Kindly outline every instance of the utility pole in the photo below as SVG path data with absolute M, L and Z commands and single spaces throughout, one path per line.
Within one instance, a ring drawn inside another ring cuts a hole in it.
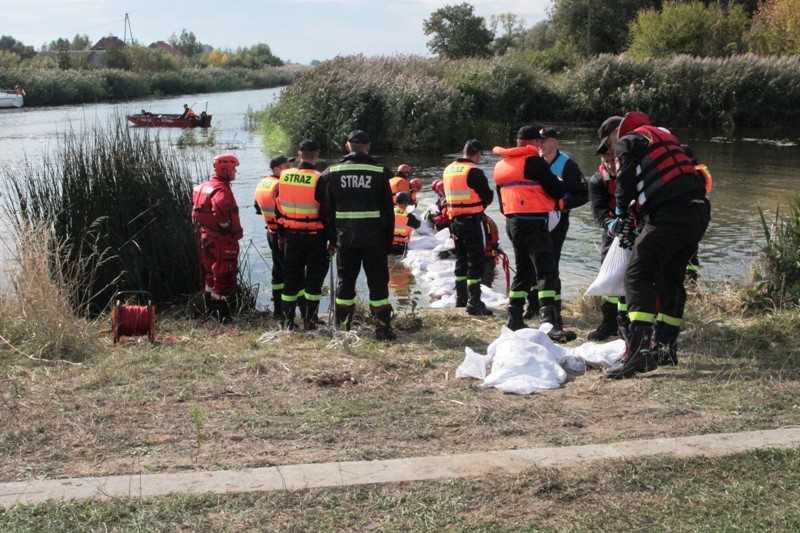
M 130 25 L 129 14 L 125 12 L 124 27 L 124 33 L 123 42 L 127 44 L 128 42 L 127 38 L 130 33 L 130 44 L 133 44 L 132 30 Z
M 589 0 L 587 7 L 587 23 L 586 46 L 586 57 L 588 60 L 591 56 L 591 24 L 592 4 L 592 0 Z

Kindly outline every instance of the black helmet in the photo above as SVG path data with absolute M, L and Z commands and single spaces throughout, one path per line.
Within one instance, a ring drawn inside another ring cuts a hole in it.
M 410 195 L 406 192 L 398 192 L 396 195 L 395 199 L 395 203 L 399 205 L 403 204 L 407 205 L 412 203 L 412 199 Z

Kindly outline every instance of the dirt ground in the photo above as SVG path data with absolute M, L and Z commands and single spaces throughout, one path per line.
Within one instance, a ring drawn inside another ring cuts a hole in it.
M 800 421 L 798 372 L 783 365 L 760 365 L 750 348 L 709 349 L 690 328 L 682 341 L 681 366 L 664 368 L 633 380 L 607 381 L 597 369 L 573 376 L 561 389 L 520 397 L 481 387 L 480 381 L 453 377 L 468 345 L 481 353 L 498 334 L 505 317 L 478 319 L 454 312 L 440 312 L 419 317 L 400 316 L 396 322 L 400 340 L 392 344 L 374 342 L 370 328 L 359 328 L 360 343 L 332 348 L 330 336 L 280 332 L 269 319 L 242 320 L 232 327 L 164 320 L 155 348 L 134 338 L 115 349 L 106 338 L 96 356 L 79 364 L 40 365 L 10 352 L 0 353 L 0 481 L 69 477 L 242 468 L 320 462 L 383 459 L 548 446 L 603 443 L 634 439 L 778 428 Z M 581 342 L 596 317 L 573 317 Z

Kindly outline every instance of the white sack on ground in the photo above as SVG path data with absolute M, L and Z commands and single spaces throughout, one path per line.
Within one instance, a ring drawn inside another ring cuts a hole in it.
M 474 366 L 491 366 L 491 370 L 485 374 L 483 385 L 516 394 L 529 394 L 537 390 L 557 389 L 568 380 L 567 371 L 577 373 L 584 372 L 586 367 L 610 367 L 624 355 L 624 341 L 618 340 L 607 343 L 588 342 L 574 348 L 566 348 L 555 343 L 540 329 L 526 328 L 514 332 L 503 326 L 500 336 L 489 345 L 486 356 L 481 356 L 469 348 L 465 349 L 465 360 L 459 368 L 464 377 L 478 377 L 482 372 Z M 457 377 L 461 377 L 457 370 Z
M 619 238 L 615 237 L 607 254 L 602 264 L 597 277 L 588 288 L 585 295 L 590 296 L 624 296 L 625 292 L 624 287 L 624 275 L 631 256 L 632 250 L 628 249 L 624 249 L 619 246 Z

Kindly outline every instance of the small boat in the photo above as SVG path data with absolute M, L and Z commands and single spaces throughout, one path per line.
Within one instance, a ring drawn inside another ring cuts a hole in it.
M 23 106 L 24 102 L 23 94 L 19 94 L 3 92 L 0 92 L 0 108 L 19 108 Z
M 200 115 L 184 118 L 179 114 L 156 114 L 147 112 L 129 115 L 126 116 L 127 120 L 139 127 L 168 127 L 189 128 L 200 127 L 207 128 L 211 126 L 211 122 L 212 116 L 203 111 Z

